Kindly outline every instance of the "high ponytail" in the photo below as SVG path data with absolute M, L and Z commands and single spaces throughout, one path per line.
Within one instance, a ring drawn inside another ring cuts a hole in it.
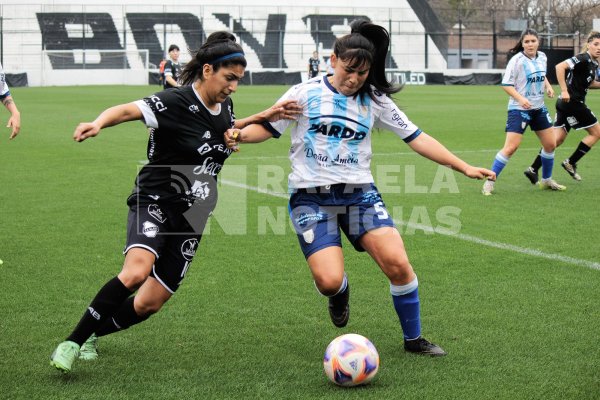
M 386 79 L 385 64 L 390 43 L 390 37 L 388 31 L 381 26 L 372 23 L 366 20 L 355 20 L 350 25 L 351 29 L 351 33 L 336 40 L 334 44 L 334 53 L 338 59 L 342 60 L 347 63 L 353 68 L 358 68 L 366 63 L 370 65 L 370 69 L 369 74 L 365 83 L 357 92 L 357 96 L 367 95 L 372 99 L 376 101 L 376 97 L 374 93 L 374 89 L 387 95 L 390 95 L 401 90 L 401 87 L 394 85 Z

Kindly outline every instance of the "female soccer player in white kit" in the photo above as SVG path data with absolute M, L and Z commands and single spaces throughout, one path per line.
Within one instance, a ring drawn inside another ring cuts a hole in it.
M 410 352 L 438 356 L 446 355 L 445 350 L 421 337 L 420 311 L 417 278 L 408 259 L 402 239 L 376 187 L 370 169 L 372 128 L 377 127 L 391 130 L 419 154 L 477 179 L 494 178 L 496 174 L 486 169 L 473 167 L 452 154 L 442 145 L 413 124 L 398 108 L 388 95 L 400 90 L 388 82 L 385 76 L 385 64 L 389 43 L 389 34 L 384 28 L 366 21 L 356 21 L 351 25 L 352 33 L 336 40 L 331 58 L 334 74 L 330 76 L 317 77 L 291 88 L 281 99 L 295 99 L 304 111 L 292 128 L 290 157 L 292 170 L 289 176 L 290 198 L 290 214 L 298 235 L 300 245 L 309 265 L 318 291 L 329 298 L 329 314 L 335 326 L 342 327 L 347 324 L 349 316 L 349 285 L 344 269 L 344 259 L 341 247 L 340 227 L 357 251 L 367 251 L 389 279 L 393 303 L 403 329 L 405 350 Z M 230 148 L 240 143 L 260 142 L 281 135 L 290 123 L 274 122 L 226 131 L 225 140 Z
M 538 50 L 539 46 L 538 33 L 532 29 L 526 29 L 521 35 L 520 39 L 510 52 L 514 54 L 507 66 L 502 81 L 502 87 L 509 96 L 507 121 L 505 130 L 506 136 L 504 147 L 496 155 L 492 165 L 492 169 L 498 177 L 520 145 L 527 126 L 534 130 L 542 145 L 541 155 L 543 163 L 542 179 L 539 184 L 542 189 L 546 189 L 562 191 L 567 188 L 552 179 L 556 142 L 550 115 L 544 103 L 544 92 L 550 97 L 554 97 L 554 90 L 546 78 L 547 64 L 546 55 Z M 495 182 L 488 180 L 483 184 L 482 193 L 487 196 L 493 194 Z M 524 172 L 533 185 L 538 183 L 538 176 L 528 170 Z

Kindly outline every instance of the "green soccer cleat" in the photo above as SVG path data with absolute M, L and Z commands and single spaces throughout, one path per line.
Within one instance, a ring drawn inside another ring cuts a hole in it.
M 81 347 L 79 353 L 79 359 L 88 361 L 92 360 L 96 360 L 98 357 L 98 348 L 97 341 L 98 343 L 98 338 L 96 334 L 92 334 Z
M 80 347 L 77 343 L 70 341 L 65 341 L 60 343 L 52 354 L 50 360 L 50 365 L 53 366 L 62 372 L 66 374 L 70 372 L 72 368 L 72 364 L 79 355 L 79 351 Z

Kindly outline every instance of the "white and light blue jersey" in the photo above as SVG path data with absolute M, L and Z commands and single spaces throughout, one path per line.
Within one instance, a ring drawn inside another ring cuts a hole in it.
M 337 92 L 325 77 L 320 76 L 295 86 L 286 92 L 280 100 L 295 99 L 303 109 L 302 113 L 296 121 L 285 120 L 264 124 L 275 137 L 279 137 L 291 123 L 291 146 L 289 155 L 292 170 L 289 176 L 289 189 L 306 188 L 343 183 L 370 183 L 374 181 L 370 168 L 372 152 L 371 147 L 371 132 L 374 127 L 390 130 L 408 143 L 420 134 L 421 130 L 411 122 L 389 97 L 375 91 L 379 104 L 367 96 L 354 98 Z
M 0 99 L 4 99 L 6 97 L 10 95 L 9 87 L 8 87 L 5 74 L 1 64 L 0 65 Z
M 531 104 L 531 109 L 538 109 L 544 106 L 544 101 L 545 85 L 547 66 L 547 56 L 542 52 L 538 51 L 537 56 L 533 59 L 529 58 L 522 51 L 511 58 L 506 68 L 502 81 L 502 86 L 514 86 L 517 92 L 528 99 Z M 511 96 L 508 103 L 508 110 L 524 110 L 516 100 Z

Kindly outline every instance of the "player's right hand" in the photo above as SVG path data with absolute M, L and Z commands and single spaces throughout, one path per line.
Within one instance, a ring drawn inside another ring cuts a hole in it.
M 100 131 L 100 127 L 93 123 L 80 123 L 75 130 L 73 135 L 73 139 L 78 142 L 81 142 L 91 137 L 95 137 Z

